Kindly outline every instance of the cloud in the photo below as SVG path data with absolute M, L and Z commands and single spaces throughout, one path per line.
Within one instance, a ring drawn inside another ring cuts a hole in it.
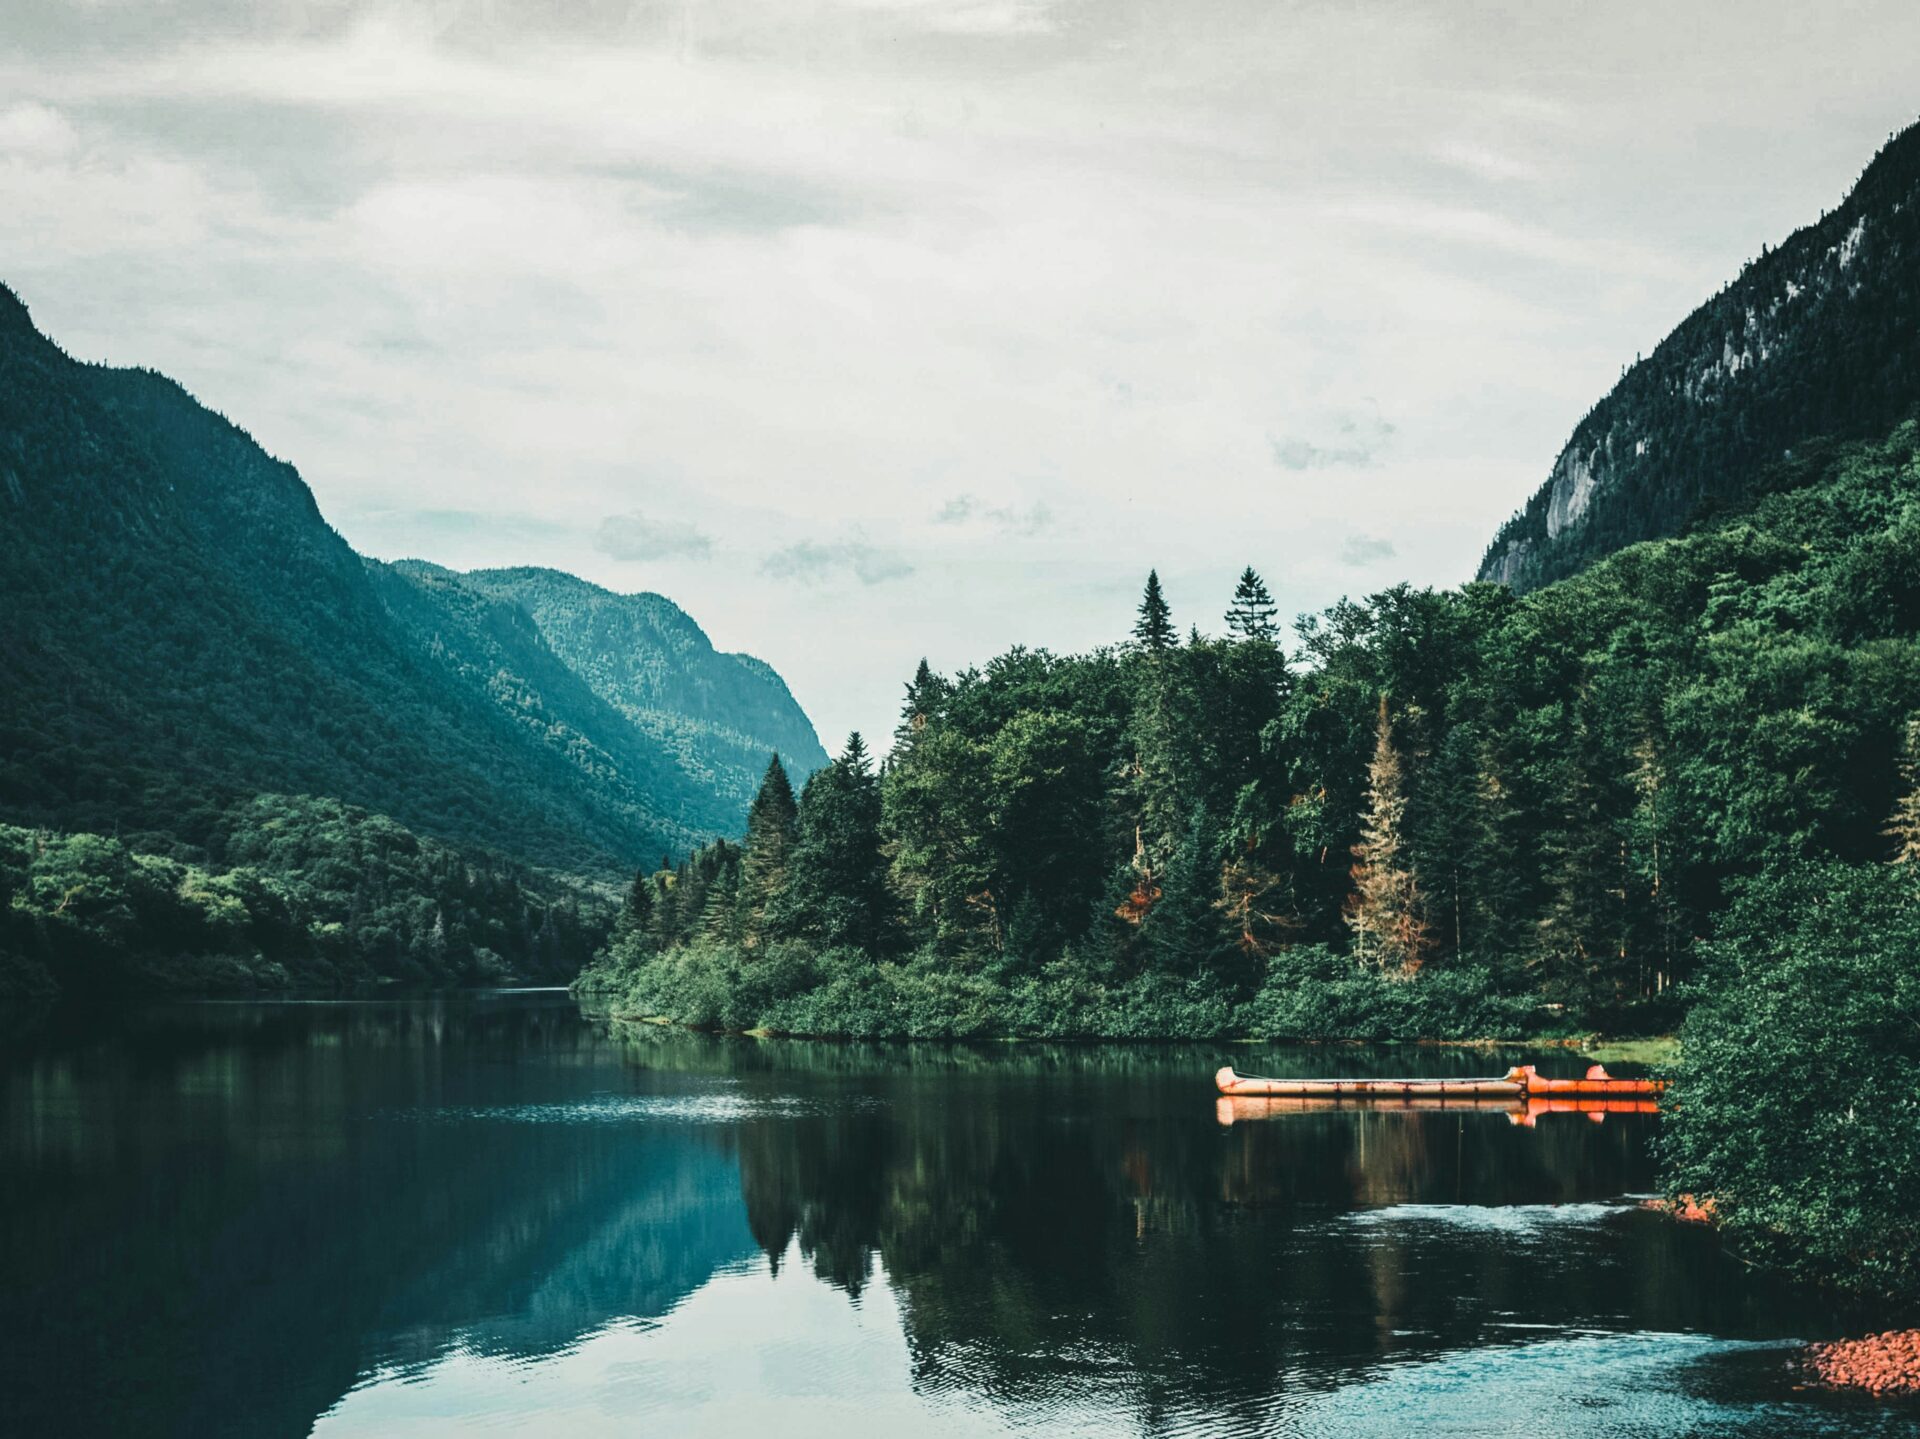
M 596 550 L 616 560 L 625 561 L 649 561 L 678 558 L 703 559 L 710 557 L 713 547 L 709 536 L 689 522 L 672 519 L 657 519 L 640 511 L 607 516 L 598 527 L 593 542 Z
M 1013 36 L 1047 34 L 1057 29 L 1050 13 L 1055 0 L 840 0 L 849 9 L 891 15 L 935 33 L 964 36 Z
M 1341 467 L 1368 467 L 1379 463 L 1381 455 L 1397 428 L 1376 414 L 1369 411 L 1337 414 L 1327 423 L 1324 434 L 1316 440 L 1295 436 L 1268 436 L 1273 459 L 1281 468 L 1296 472 Z
M 1023 509 L 1013 505 L 997 506 L 988 505 L 972 494 L 962 493 L 949 498 L 932 519 L 935 524 L 953 526 L 980 523 L 988 524 L 1008 533 L 1033 536 L 1052 525 L 1055 516 L 1044 502 L 1036 501 Z
M 1122 630 L 1147 567 L 1183 577 L 1182 613 L 1218 613 L 1240 568 L 1219 555 L 1223 522 L 1242 558 L 1286 553 L 1301 533 L 1331 537 L 1278 587 L 1287 612 L 1329 604 L 1360 575 L 1444 584 L 1469 575 L 1489 534 L 1546 473 L 1574 417 L 1759 244 L 1818 213 L 1911 105 L 1920 5 L 1864 0 L 1877 46 L 1837 26 L 1703 28 L 1668 6 L 1623 29 L 1610 7 L 1535 7 L 1522 23 L 1477 6 L 1370 6 L 925 0 L 554 5 L 95 0 L 0 7 L 0 256 L 38 321 L 76 357 L 161 369 L 295 463 L 358 545 L 460 565 L 548 563 L 620 589 L 645 569 L 594 543 L 606 515 L 616 550 L 664 542 L 631 508 L 705 528 L 714 559 L 667 561 L 669 589 L 718 639 L 775 663 L 827 733 L 891 723 L 902 669 L 923 653 L 956 670 L 1020 641 L 1079 648 Z M 1341 564 L 1342 542 L 1383 517 L 1399 554 L 1366 570 Z M 1397 435 L 1362 424 L 1369 393 L 1392 405 Z M 950 597 L 947 551 L 965 551 L 968 603 Z M 1128 575 L 1119 609 L 1100 585 Z
M 850 572 L 861 584 L 870 586 L 913 574 L 913 566 L 897 554 L 874 546 L 855 530 L 839 540 L 827 542 L 803 540 L 769 555 L 762 563 L 760 572 L 771 578 L 793 580 L 810 585 L 825 582 L 840 572 Z
M 1364 467 L 1374 462 L 1374 454 L 1364 446 L 1323 447 L 1301 439 L 1270 438 L 1274 461 L 1286 470 L 1301 471 L 1340 467 Z
M 22 102 L 0 111 L 0 153 L 48 156 L 63 154 L 75 147 L 76 137 L 71 125 L 59 111 L 34 102 Z
M 398 508 L 382 506 L 347 506 L 337 514 L 337 523 L 357 547 L 382 555 L 444 554 L 446 547 L 506 539 L 515 542 L 562 539 L 574 533 L 573 527 L 550 517 L 523 511 L 483 511 L 460 508 Z
M 1338 557 L 1342 564 L 1358 567 L 1393 558 L 1397 553 L 1394 545 L 1388 540 L 1379 537 L 1355 534 L 1349 537 L 1341 547 Z
M 1493 182 L 1532 182 L 1540 177 L 1540 169 L 1531 162 L 1499 149 L 1467 140 L 1455 139 L 1436 145 L 1431 152 L 1433 157 L 1442 163 Z

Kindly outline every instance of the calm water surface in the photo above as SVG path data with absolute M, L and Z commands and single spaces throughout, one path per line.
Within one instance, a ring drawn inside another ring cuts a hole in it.
M 1528 1058 L 1565 1072 L 1570 1057 L 1415 1050 L 881 1046 L 717 1039 L 584 1018 L 563 994 L 366 1003 L 180 1006 L 15 1043 L 0 1084 L 0 1428 L 23 1435 L 820 1434 L 1749 1435 L 1920 1435 L 1920 1409 L 1798 1391 L 1788 1365 L 1795 1345 L 1872 1322 L 1754 1277 L 1704 1234 L 1637 1211 L 1630 1197 L 1652 1189 L 1651 1117 L 1551 1115 L 1526 1128 L 1500 1112 L 1316 1112 L 1221 1124 L 1209 1076 L 1223 1059 L 1258 1072 L 1485 1073 Z

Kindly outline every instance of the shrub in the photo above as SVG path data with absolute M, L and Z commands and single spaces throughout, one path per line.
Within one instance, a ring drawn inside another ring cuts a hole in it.
M 1725 1231 L 1756 1256 L 1810 1277 L 1886 1294 L 1920 1287 L 1920 966 L 1920 879 L 1910 867 L 1803 864 L 1745 884 L 1705 955 L 1708 965 L 1685 1025 L 1670 1119 L 1661 1140 L 1672 1190 L 1711 1196 Z
M 1513 1038 L 1539 1034 L 1552 1016 L 1534 1000 L 1501 994 L 1491 972 L 1479 966 L 1428 970 L 1412 979 L 1398 979 L 1357 967 L 1352 960 L 1323 946 L 1303 946 L 1272 957 L 1259 992 L 1241 1009 L 1237 1026 L 1248 1034 L 1271 1039 L 1321 1039 L 1384 1040 Z

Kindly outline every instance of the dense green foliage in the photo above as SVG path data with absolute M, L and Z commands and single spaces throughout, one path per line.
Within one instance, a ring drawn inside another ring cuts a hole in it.
M 657 596 L 616 596 L 548 571 L 459 576 L 429 567 L 365 562 L 324 522 L 299 474 L 159 375 L 76 364 L 36 331 L 16 298 L 0 288 L 0 772 L 0 820 L 124 836 L 138 848 L 204 847 L 229 809 L 257 793 L 323 794 L 387 814 L 424 835 L 506 851 L 528 862 L 603 874 L 737 830 L 768 754 L 778 745 L 810 767 L 824 757 L 786 687 L 758 661 L 716 653 L 692 621 Z
M 1677 533 L 1727 503 L 1740 501 L 1769 465 L 1816 437 L 1865 438 L 1880 435 L 1907 413 L 1920 392 L 1920 125 L 1895 136 L 1871 163 L 1840 207 L 1763 254 L 1673 331 L 1651 355 L 1633 365 L 1576 428 L 1547 482 L 1501 530 L 1484 558 L 1479 575 L 1527 588 L 1561 578 L 1630 543 Z
M 397 980 L 437 984 L 496 982 L 514 975 L 551 981 L 569 978 L 605 935 L 614 908 L 597 888 L 421 838 L 389 819 L 331 801 L 263 795 L 218 815 L 207 855 L 194 862 L 138 850 L 105 836 L 0 828 L 0 1004 L 54 994 L 95 995 L 135 988 L 242 988 L 333 987 Z
M 1676 1020 L 1675 988 L 1730 891 L 1787 863 L 1888 859 L 1902 736 L 1920 704 L 1920 433 L 1909 423 L 1881 444 L 1821 448 L 1770 474 L 1747 511 L 1687 537 L 1633 547 L 1573 580 L 1521 597 L 1487 584 L 1444 593 L 1400 587 L 1301 621 L 1304 666 L 1286 665 L 1270 628 L 1246 617 L 1259 577 L 1244 577 L 1231 639 L 1177 638 L 1166 598 L 1150 580 L 1133 645 L 1074 658 L 1019 649 L 948 681 L 923 667 L 910 686 L 892 754 L 874 775 L 859 743 L 808 782 L 777 864 L 729 844 L 650 877 L 649 923 L 627 926 L 586 985 L 627 999 L 631 1009 L 701 1022 L 839 1033 L 1403 1033 L 1517 1032 L 1551 1026 L 1654 1027 Z M 775 948 L 763 962 L 741 919 L 742 869 L 785 877 L 757 906 Z
M 1707 953 L 1707 964 L 1684 1030 L 1676 1101 L 1664 1134 L 1671 1187 L 1711 1197 L 1722 1225 L 1753 1254 L 1802 1274 L 1869 1291 L 1910 1292 L 1920 1284 L 1920 970 L 1920 869 L 1912 865 L 1801 865 L 1745 886 Z

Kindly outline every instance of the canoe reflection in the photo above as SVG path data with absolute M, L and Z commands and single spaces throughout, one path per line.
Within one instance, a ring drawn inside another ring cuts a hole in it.
M 1542 1097 L 1490 1098 L 1466 1096 L 1366 1096 L 1256 1097 L 1223 1095 L 1216 1101 L 1216 1117 L 1220 1125 L 1292 1115 L 1346 1110 L 1375 1112 L 1451 1110 L 1504 1115 L 1513 1126 L 1533 1128 L 1542 1115 L 1583 1114 L 1593 1123 L 1603 1123 L 1608 1114 L 1657 1114 L 1659 1101 L 1650 1097 L 1593 1098 L 1587 1097 Z

